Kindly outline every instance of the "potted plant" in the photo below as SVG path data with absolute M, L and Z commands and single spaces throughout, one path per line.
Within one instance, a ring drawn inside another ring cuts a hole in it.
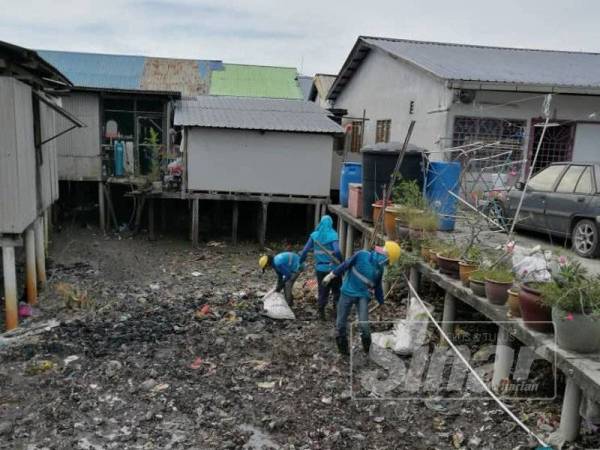
M 510 317 L 518 318 L 521 317 L 521 313 L 519 301 L 519 288 L 514 286 L 508 290 L 508 297 L 507 304 L 509 308 L 509 312 L 508 313 Z
M 408 225 L 411 217 L 423 213 L 425 208 L 425 202 L 420 188 L 415 180 L 398 180 L 392 190 L 392 200 L 395 205 L 394 209 L 389 212 L 395 216 L 396 235 L 399 239 L 404 240 L 409 239 L 409 230 Z
M 585 278 L 587 271 L 577 262 L 562 264 L 559 273 L 553 276 L 553 280 L 541 287 L 542 299 L 545 305 L 552 308 L 551 316 L 559 347 L 571 351 L 582 353 L 595 353 L 600 351 L 600 278 L 597 276 L 593 278 Z
M 469 283 L 469 278 L 470 274 L 479 269 L 481 258 L 481 251 L 480 246 L 472 245 L 464 251 L 459 262 L 459 276 L 464 287 L 468 287 Z
M 474 294 L 480 297 L 486 297 L 485 286 L 485 282 L 486 272 L 480 269 L 479 270 L 472 272 L 469 278 L 469 286 Z
M 513 274 L 510 270 L 503 268 L 496 268 L 498 269 L 491 270 L 486 273 L 485 282 L 485 287 L 486 297 L 490 303 L 497 305 L 504 305 L 508 299 L 508 290 L 513 286 L 514 280 Z
M 424 213 L 410 216 L 409 225 L 409 236 L 411 240 L 420 241 L 425 238 L 433 237 L 438 227 L 438 220 L 437 215 L 433 212 L 424 212 Z
M 390 240 L 397 240 L 398 236 L 396 226 L 396 219 L 397 215 L 404 207 L 397 205 L 392 205 L 387 207 L 386 208 L 384 214 L 384 229 L 385 233 Z
M 459 267 L 460 257 L 462 253 L 460 248 L 455 245 L 448 245 L 447 247 L 441 250 L 437 254 L 437 259 L 440 271 L 441 272 L 447 275 L 457 279 L 459 278 Z
M 383 205 L 383 200 L 376 200 L 372 205 L 372 219 L 374 224 L 376 224 L 379 222 L 382 211 Z

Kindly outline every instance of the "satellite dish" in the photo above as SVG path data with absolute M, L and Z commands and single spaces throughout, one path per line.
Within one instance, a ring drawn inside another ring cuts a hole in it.
M 473 90 L 463 89 L 459 91 L 458 98 L 460 102 L 460 103 L 467 104 L 471 104 L 474 100 L 476 95 L 476 91 Z

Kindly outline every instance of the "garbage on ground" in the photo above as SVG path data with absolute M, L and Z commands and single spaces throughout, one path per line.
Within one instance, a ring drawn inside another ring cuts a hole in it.
M 410 355 L 418 347 L 424 345 L 427 339 L 427 333 L 429 321 L 426 311 L 416 298 L 411 296 L 406 319 L 401 319 L 396 322 L 391 332 L 380 332 L 372 334 L 373 343 L 381 347 L 390 349 L 400 355 Z M 433 313 L 433 306 L 426 304 L 427 309 Z
M 287 303 L 283 294 L 272 290 L 263 297 L 263 307 L 265 311 L 265 315 L 271 318 L 279 320 L 295 320 L 295 315 Z

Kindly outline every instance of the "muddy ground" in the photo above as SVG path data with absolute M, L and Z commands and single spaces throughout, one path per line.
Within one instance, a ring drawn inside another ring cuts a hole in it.
M 274 285 L 274 274 L 261 275 L 257 269 L 258 247 L 252 244 L 233 246 L 223 242 L 210 242 L 192 250 L 187 240 L 165 237 L 153 243 L 144 238 L 102 237 L 94 229 L 70 227 L 53 236 L 48 286 L 42 294 L 35 316 L 25 322 L 15 337 L 0 341 L 0 449 L 208 449 L 275 448 L 298 449 L 425 449 L 465 448 L 498 449 L 529 448 L 533 441 L 491 401 L 391 400 L 354 400 L 351 393 L 367 396 L 355 378 L 351 387 L 349 361 L 337 355 L 333 342 L 333 321 L 318 322 L 308 273 L 298 282 L 305 287 L 295 305 L 296 321 L 277 322 L 262 315 L 261 296 Z M 553 403 L 517 402 L 510 404 L 524 421 L 543 436 L 556 427 L 559 399 Z M 402 313 L 396 297 L 378 316 L 388 320 Z M 354 362 L 359 368 L 371 365 L 357 347 Z M 591 437 L 587 436 L 574 448 L 590 448 Z

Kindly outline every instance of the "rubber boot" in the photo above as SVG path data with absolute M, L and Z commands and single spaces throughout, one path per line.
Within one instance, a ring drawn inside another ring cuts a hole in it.
M 325 321 L 325 310 L 324 306 L 319 306 L 318 312 L 319 318 L 319 320 L 324 321 Z
M 336 341 L 339 353 L 345 356 L 348 356 L 349 354 L 348 341 L 346 337 L 336 337 Z
M 366 354 L 369 354 L 369 352 L 371 344 L 371 338 L 370 336 L 368 337 L 361 337 L 363 349 Z

